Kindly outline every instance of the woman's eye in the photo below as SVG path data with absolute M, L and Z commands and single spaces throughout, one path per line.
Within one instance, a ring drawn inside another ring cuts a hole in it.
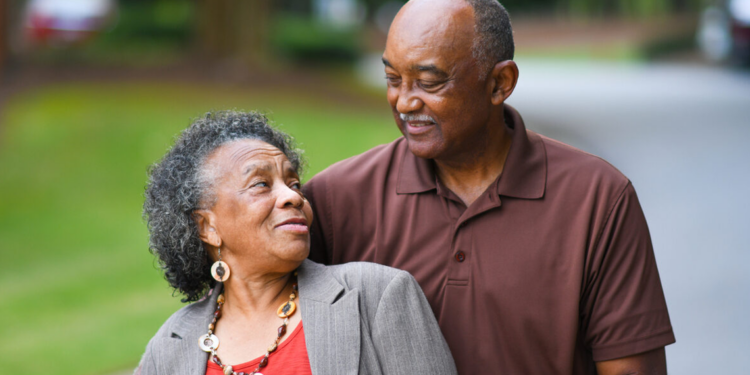
M 301 190 L 301 184 L 298 182 L 292 183 L 290 187 L 295 190 Z
M 252 184 L 251 187 L 267 187 L 269 186 L 266 182 L 262 181 L 260 181 Z

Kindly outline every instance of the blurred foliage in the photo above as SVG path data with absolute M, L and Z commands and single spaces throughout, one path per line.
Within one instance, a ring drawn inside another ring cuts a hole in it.
M 194 32 L 195 2 L 188 0 L 157 0 L 149 1 L 133 0 L 119 3 L 112 27 L 101 32 L 89 43 L 63 48 L 47 48 L 35 49 L 26 57 L 33 61 L 73 62 L 138 65 L 156 65 L 177 62 L 193 42 Z
M 517 12 L 581 16 L 613 16 L 644 17 L 660 15 L 670 12 L 676 12 L 696 10 L 706 3 L 702 0 L 499 0 L 513 15 Z M 394 0 L 361 0 L 371 12 L 384 4 Z M 302 3 L 308 0 L 284 0 L 289 3 Z
M 361 54 L 361 30 L 357 28 L 338 28 L 318 22 L 313 19 L 287 13 L 279 13 L 275 18 L 271 32 L 271 42 L 274 49 L 283 56 L 299 61 L 312 62 L 334 62 L 339 61 L 352 62 Z
M 291 89 L 233 89 L 222 86 L 152 83 L 74 83 L 54 85 L 17 94 L 6 105 L 1 120 L 3 131 L 0 140 L 0 232 L 4 250 L 0 264 L 0 314 L 7 323 L 0 328 L 0 336 L 7 338 L 0 343 L 0 368 L 8 374 L 105 374 L 135 367 L 147 343 L 167 317 L 180 307 L 179 297 L 174 297 L 147 249 L 147 232 L 140 216 L 147 168 L 164 154 L 178 132 L 207 110 L 233 108 L 262 110 L 295 137 L 309 161 L 308 177 L 334 162 L 396 138 L 399 133 L 388 112 L 375 105 L 342 105 L 342 99 Z
M 201 51 L 201 58 L 263 55 L 269 49 L 277 55 L 295 61 L 316 62 L 351 62 L 356 60 L 371 41 L 368 37 L 368 24 L 341 29 L 315 20 L 313 0 L 274 0 L 268 12 L 260 17 L 272 20 L 263 26 L 244 15 L 235 20 L 205 16 L 215 13 L 206 10 L 234 9 L 237 5 L 229 2 L 186 0 L 129 0 L 120 2 L 116 21 L 110 30 L 102 32 L 90 45 L 61 51 L 54 50 L 36 51 L 34 57 L 41 60 L 81 61 L 143 65 L 171 63 L 184 59 L 185 53 Z M 583 19 L 602 17 L 646 18 L 690 10 L 699 9 L 703 0 L 502 0 L 512 15 L 536 14 Z M 375 13 L 382 6 L 395 0 L 359 0 L 367 9 L 368 21 L 372 21 Z M 262 43 L 249 36 L 257 33 Z M 210 25 L 209 30 L 202 29 L 197 25 Z M 251 29 L 253 33 L 239 33 Z
M 170 43 L 187 44 L 192 36 L 192 22 L 194 18 L 195 5 L 193 1 L 175 0 L 156 0 L 154 1 L 135 1 L 121 2 L 119 6 L 118 21 L 112 29 L 104 34 L 104 38 L 107 42 L 116 43 L 126 40 L 151 41 L 157 40 Z
M 182 51 L 190 45 L 193 35 L 193 24 L 195 5 L 192 1 L 174 0 L 158 0 L 154 1 L 132 1 L 120 3 L 116 24 L 109 30 L 103 33 L 91 47 L 91 54 L 103 59 L 116 60 L 127 59 L 128 55 L 140 57 L 158 54 L 168 54 Z
M 555 3 L 554 8 L 559 12 L 574 16 L 621 16 L 639 18 L 657 16 L 672 13 L 699 9 L 703 3 L 702 0 L 559 0 L 555 1 L 545 0 L 546 2 Z M 522 2 L 519 0 L 515 0 L 512 2 Z

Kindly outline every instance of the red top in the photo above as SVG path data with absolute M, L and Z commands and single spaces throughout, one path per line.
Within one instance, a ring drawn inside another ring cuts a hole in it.
M 312 375 L 311 369 L 305 342 L 302 321 L 287 339 L 281 343 L 275 352 L 270 355 L 268 365 L 258 371 L 266 375 Z M 235 373 L 241 372 L 250 373 L 257 367 L 263 356 L 261 356 L 248 362 L 232 366 Z M 223 370 L 209 359 L 208 362 L 206 375 L 224 375 Z

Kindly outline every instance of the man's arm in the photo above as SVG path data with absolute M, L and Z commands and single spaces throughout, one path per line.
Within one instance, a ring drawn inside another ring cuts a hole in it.
M 667 371 L 665 351 L 663 347 L 658 349 L 653 350 L 643 353 L 627 357 L 605 361 L 597 362 L 596 366 L 598 374 L 603 375 L 666 375 Z
M 311 243 L 309 258 L 315 262 L 330 265 L 331 263 L 331 253 L 329 241 L 327 241 L 326 234 L 324 227 L 329 228 L 331 219 L 327 214 L 326 210 L 327 204 L 326 184 L 325 177 L 319 175 L 304 184 L 302 188 L 303 195 L 305 196 L 312 208 L 313 212 L 313 222 L 310 228 Z
M 604 367 L 597 366 L 604 370 L 611 369 L 619 363 L 635 365 L 651 357 L 651 352 L 660 350 L 675 341 L 659 277 L 654 254 L 646 221 L 632 185 L 627 183 L 612 207 L 601 228 L 599 237 L 587 259 L 586 288 L 582 296 L 582 324 L 585 329 L 585 343 L 592 351 L 593 360 Z M 649 374 L 652 372 L 630 372 L 636 374 Z

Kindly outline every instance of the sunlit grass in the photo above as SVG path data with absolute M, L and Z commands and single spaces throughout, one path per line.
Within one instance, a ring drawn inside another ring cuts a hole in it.
M 4 323 L 0 329 L 0 366 L 8 373 L 39 374 L 103 374 L 136 366 L 146 343 L 165 319 L 181 305 L 166 284 L 147 250 L 147 233 L 140 214 L 147 166 L 163 155 L 177 133 L 206 110 L 231 108 L 263 111 L 297 139 L 309 162 L 308 177 L 334 162 L 399 136 L 385 106 L 353 106 L 292 90 L 258 90 L 176 84 L 91 84 L 52 85 L 13 97 L 5 108 L 1 123 L 0 154 L 0 317 Z

